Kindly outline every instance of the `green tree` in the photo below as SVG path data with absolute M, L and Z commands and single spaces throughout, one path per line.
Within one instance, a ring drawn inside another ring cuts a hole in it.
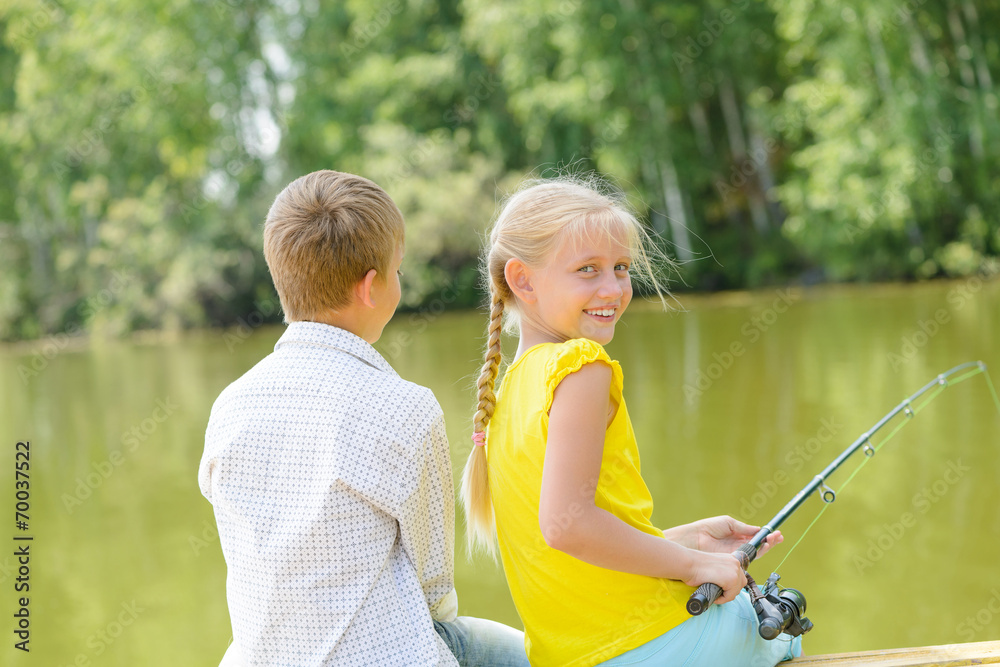
M 985 258 L 999 253 L 996 151 L 1000 137 L 992 75 L 999 53 L 986 49 L 981 27 L 999 19 L 996 7 L 977 7 L 968 1 L 939 4 L 876 2 L 857 9 L 809 2 L 772 2 L 779 16 L 778 35 L 789 45 L 786 62 L 793 77 L 776 116 L 786 140 L 798 148 L 790 157 L 787 176 L 778 193 L 790 216 L 786 227 L 787 235 L 834 279 L 879 279 L 969 274 L 980 269 Z

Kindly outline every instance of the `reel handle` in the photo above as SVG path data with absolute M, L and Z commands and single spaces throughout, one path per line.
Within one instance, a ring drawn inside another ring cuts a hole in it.
M 687 612 L 693 616 L 701 615 L 722 593 L 721 587 L 713 583 L 705 582 L 699 586 L 689 599 L 686 605 Z M 746 569 L 757 554 L 757 548 L 748 542 L 731 554 L 740 561 L 742 567 Z

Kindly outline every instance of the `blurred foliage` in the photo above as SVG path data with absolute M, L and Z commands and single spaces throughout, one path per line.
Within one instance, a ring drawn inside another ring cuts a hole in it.
M 272 313 L 273 289 L 260 252 L 260 226 L 271 198 L 289 181 L 310 170 L 332 168 L 366 175 L 387 188 L 408 219 L 404 304 L 414 308 L 447 294 L 447 303 L 477 305 L 476 264 L 481 239 L 502 193 L 527 173 L 565 168 L 597 169 L 629 192 L 693 289 L 721 289 L 790 281 L 915 279 L 970 274 L 995 265 L 1000 251 L 1000 123 L 995 76 L 1000 76 L 1000 46 L 986 28 L 1000 24 L 1000 6 L 982 1 L 825 3 L 808 0 L 650 2 L 641 0 L 388 1 L 248 0 L 7 0 L 0 22 L 0 339 L 17 339 L 75 330 L 106 332 L 235 324 L 255 311 Z

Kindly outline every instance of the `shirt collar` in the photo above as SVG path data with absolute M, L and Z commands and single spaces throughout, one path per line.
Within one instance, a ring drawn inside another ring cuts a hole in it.
M 286 329 L 275 345 L 275 352 L 283 345 L 310 345 L 334 349 L 351 355 L 377 369 L 392 375 L 398 375 L 385 359 L 367 342 L 358 336 L 346 330 L 327 324 L 308 321 L 297 321 L 289 324 Z

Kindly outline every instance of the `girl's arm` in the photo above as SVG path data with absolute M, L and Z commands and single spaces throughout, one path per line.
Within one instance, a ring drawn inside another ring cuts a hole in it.
M 611 367 L 604 362 L 594 362 L 565 377 L 555 391 L 551 408 L 540 496 L 539 517 L 541 532 L 549 546 L 596 566 L 641 575 L 679 580 L 691 585 L 711 582 L 720 585 L 724 592 L 719 601 L 726 602 L 734 599 L 746 582 L 745 573 L 736 559 L 727 553 L 707 553 L 640 531 L 595 505 L 594 496 L 600 474 L 609 406 L 609 396 L 612 374 Z

